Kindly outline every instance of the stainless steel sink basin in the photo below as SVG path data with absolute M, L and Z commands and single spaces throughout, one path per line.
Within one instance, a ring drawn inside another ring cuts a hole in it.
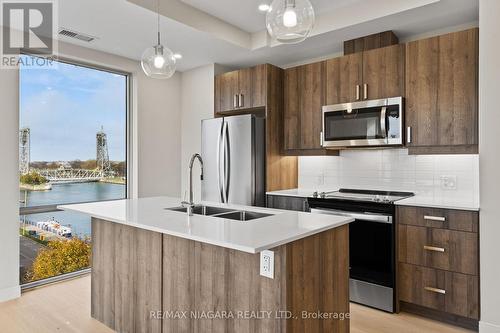
M 221 214 L 217 215 L 217 217 L 222 218 L 235 220 L 242 221 L 246 221 L 272 216 L 273 214 L 245 211 L 235 211 L 229 213 Z
M 209 216 L 226 213 L 232 212 L 236 211 L 233 209 L 223 208 L 219 207 L 209 206 L 200 205 L 196 205 L 193 209 L 193 214 Z M 166 210 L 168 210 L 187 213 L 187 208 L 185 207 L 175 207 L 173 208 L 166 208 Z
M 217 207 L 212 206 L 196 205 L 193 209 L 193 214 L 209 216 L 222 218 L 235 220 L 240 221 L 247 221 L 265 217 L 273 215 L 273 214 L 264 213 L 247 211 L 241 211 L 233 209 Z M 187 213 L 187 207 L 182 207 L 164 208 L 167 210 L 179 212 Z

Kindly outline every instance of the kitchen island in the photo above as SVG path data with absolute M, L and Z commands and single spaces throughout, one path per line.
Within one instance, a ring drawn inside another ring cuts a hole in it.
M 178 198 L 156 197 L 62 206 L 58 208 L 89 214 L 92 218 L 92 279 L 91 312 L 92 316 L 118 332 L 349 332 L 348 223 L 352 222 L 352 218 L 205 202 L 196 209 L 194 216 L 187 216 Z M 260 262 L 265 263 L 263 272 Z

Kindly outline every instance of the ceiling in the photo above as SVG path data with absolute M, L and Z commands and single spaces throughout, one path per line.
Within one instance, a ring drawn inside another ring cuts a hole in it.
M 245 31 L 252 33 L 260 31 L 265 27 L 265 14 L 258 10 L 259 4 L 270 4 L 273 0 L 245 0 L 241 1 L 229 0 L 180 0 L 191 6 L 201 10 L 229 23 L 236 26 Z M 355 5 L 363 0 L 312 0 L 316 16 L 320 15 L 338 8 Z
M 161 0 L 161 26 L 163 42 L 175 52 L 182 53 L 183 59 L 178 62 L 178 70 L 183 71 L 210 63 L 217 63 L 231 67 L 242 67 L 266 62 L 280 66 L 342 52 L 342 41 L 382 31 L 393 30 L 402 39 L 453 26 L 478 22 L 478 0 L 311 0 L 316 11 L 317 22 L 310 38 L 300 44 L 290 45 L 281 45 L 274 43 L 267 38 L 264 25 L 265 17 L 256 8 L 262 1 L 256 0 Z M 156 14 L 149 9 L 155 9 L 155 0 L 73 0 L 59 2 L 59 26 L 98 37 L 95 41 L 87 43 L 60 36 L 63 41 L 139 60 L 144 49 L 155 43 L 156 33 Z

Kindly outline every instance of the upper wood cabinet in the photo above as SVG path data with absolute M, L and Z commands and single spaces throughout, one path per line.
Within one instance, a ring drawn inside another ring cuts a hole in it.
M 363 93 L 364 99 L 380 99 L 390 97 L 404 96 L 404 75 L 405 49 L 404 45 L 396 45 L 363 52 Z
M 329 105 L 352 102 L 360 99 L 361 95 L 360 85 L 362 81 L 362 62 L 363 60 L 362 53 L 355 53 L 346 56 L 330 59 L 326 61 L 326 104 Z
M 326 63 L 326 101 L 327 105 L 391 97 L 404 96 L 404 54 L 405 50 L 404 45 L 394 45 L 368 51 L 356 53 L 341 57 L 328 60 Z
M 408 128 L 407 145 L 412 154 L 426 153 L 477 153 L 478 137 L 478 28 L 408 43 L 406 51 L 406 124 Z
M 327 153 L 321 146 L 320 134 L 322 129 L 322 107 L 325 103 L 325 83 L 326 61 L 296 67 L 285 70 L 284 89 L 285 108 L 284 121 L 284 148 L 287 152 L 299 155 L 306 154 L 323 154 Z
M 266 65 L 260 65 L 255 67 L 234 71 L 215 76 L 215 113 L 233 111 L 243 109 L 262 107 L 266 106 Z

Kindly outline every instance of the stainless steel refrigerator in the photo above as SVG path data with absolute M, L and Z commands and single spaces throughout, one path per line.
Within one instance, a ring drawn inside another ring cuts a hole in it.
M 253 115 L 241 115 L 202 120 L 202 148 L 201 153 L 204 163 L 204 177 L 201 184 L 202 200 L 225 203 L 260 206 L 265 206 L 265 119 Z

